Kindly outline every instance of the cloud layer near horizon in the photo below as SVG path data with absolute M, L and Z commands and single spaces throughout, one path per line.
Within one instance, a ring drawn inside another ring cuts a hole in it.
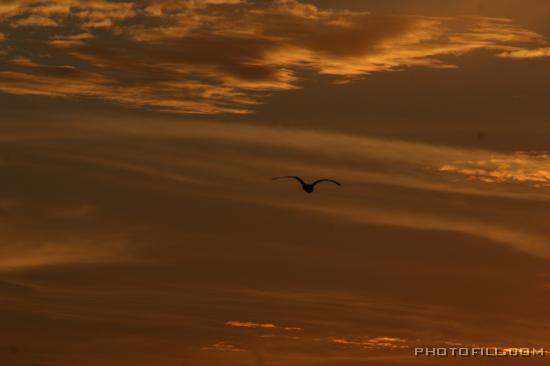
M 491 346 L 544 345 L 550 328 L 542 313 L 550 302 L 547 273 L 550 251 L 546 219 L 550 196 L 544 180 L 550 170 L 547 153 L 503 152 L 344 133 L 255 124 L 173 120 L 168 117 L 98 116 L 83 113 L 77 117 L 55 115 L 54 121 L 20 117 L 16 123 L 2 124 L 0 174 L 3 188 L 0 203 L 0 232 L 5 240 L 0 251 L 0 314 L 8 325 L 3 331 L 10 343 L 29 345 L 21 355 L 9 356 L 17 366 L 50 359 L 62 366 L 76 364 L 88 353 L 89 365 L 105 364 L 117 354 L 116 366 L 188 362 L 206 365 L 247 365 L 263 359 L 274 365 L 303 365 L 303 360 L 334 365 L 379 364 L 381 359 L 413 365 L 409 346 L 450 342 Z M 273 175 L 298 174 L 309 180 L 325 176 L 340 179 L 344 186 L 320 186 L 314 196 L 305 195 L 293 181 L 270 181 Z M 511 302 L 510 291 L 518 297 Z
M 60 2 L 27 0 L 1 3 L 0 20 L 6 30 L 4 43 L 8 44 L 0 79 L 0 91 L 13 94 L 65 97 L 91 97 L 133 107 L 180 113 L 250 113 L 273 92 L 299 88 L 306 72 L 324 75 L 339 83 L 346 83 L 376 72 L 401 70 L 408 67 L 449 68 L 457 67 L 449 58 L 484 49 L 506 58 L 545 56 L 542 37 L 535 32 L 515 24 L 510 19 L 481 17 L 438 17 L 399 15 L 377 15 L 364 11 L 325 9 L 293 0 L 278 0 L 262 5 L 240 0 L 192 1 L 169 1 L 159 0 L 132 2 L 64 0 Z

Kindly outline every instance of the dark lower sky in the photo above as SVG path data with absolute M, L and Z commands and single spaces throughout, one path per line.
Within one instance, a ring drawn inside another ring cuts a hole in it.
M 550 357 L 448 358 L 414 357 L 414 347 L 498 347 L 501 351 L 523 347 L 550 348 L 550 227 L 550 166 L 548 94 L 550 83 L 550 2 L 533 0 L 424 1 L 170 0 L 128 1 L 24 0 L 0 2 L 0 361 L 8 366 L 182 366 L 545 365 Z M 310 196 L 293 180 L 271 181 L 272 176 L 299 175 L 307 181 L 335 178 L 342 186 L 322 182 Z

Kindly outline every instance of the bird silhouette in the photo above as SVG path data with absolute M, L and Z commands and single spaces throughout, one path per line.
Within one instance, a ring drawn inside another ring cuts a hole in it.
M 272 180 L 285 179 L 294 179 L 298 181 L 301 185 L 303 190 L 309 194 L 313 193 L 315 187 L 318 183 L 325 182 L 330 182 L 335 184 L 341 187 L 341 183 L 331 179 L 321 179 L 317 180 L 312 183 L 307 183 L 303 181 L 300 177 L 296 176 L 282 176 L 280 177 L 276 177 L 272 178 Z

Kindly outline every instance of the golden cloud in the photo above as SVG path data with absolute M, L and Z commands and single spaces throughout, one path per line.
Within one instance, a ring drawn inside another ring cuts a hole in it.
M 229 343 L 222 341 L 215 343 L 211 345 L 201 347 L 201 350 L 206 351 L 212 351 L 231 352 L 244 352 L 247 350 L 238 347 Z
M 330 342 L 337 345 L 352 346 L 360 347 L 360 348 L 368 350 L 391 349 L 401 349 L 408 348 L 407 341 L 403 339 L 391 337 L 380 337 L 352 339 L 344 338 L 338 338 L 334 337 L 329 339 Z
M 224 323 L 224 325 L 232 327 L 243 328 L 253 328 L 276 329 L 281 329 L 287 331 L 302 331 L 303 329 L 299 327 L 281 327 L 271 323 L 260 323 L 245 321 L 228 321 Z
M 168 80 L 145 81 L 128 84 L 109 78 L 103 74 L 84 70 L 68 65 L 54 66 L 40 65 L 28 60 L 18 58 L 11 63 L 19 67 L 26 67 L 22 71 L 0 71 L 0 91 L 12 94 L 27 95 L 39 95 L 63 97 L 78 96 L 93 97 L 136 107 L 155 107 L 160 110 L 166 111 L 188 113 L 219 113 L 223 112 L 246 113 L 242 108 L 224 103 L 223 99 L 228 98 L 246 105 L 253 102 L 243 94 L 229 88 L 221 86 L 214 86 L 198 82 L 188 82 Z M 193 98 L 179 98 L 183 93 Z M 219 104 L 214 103 L 219 100 Z
M 0 272 L 14 272 L 45 267 L 73 265 L 104 264 L 125 263 L 139 261 L 130 252 L 126 235 L 112 232 L 106 233 L 83 232 L 76 228 L 82 224 L 90 222 L 98 211 L 96 206 L 88 203 L 72 204 L 46 204 L 26 198 L 21 199 L 8 197 L 0 197 L 0 213 L 3 217 L 0 227 L 0 233 L 4 239 L 4 244 L 0 249 Z
M 528 184 L 538 188 L 550 186 L 550 154 L 543 152 L 517 152 L 514 154 L 495 154 L 483 159 L 471 160 L 447 164 L 440 167 L 440 171 L 464 176 L 471 180 L 475 180 L 487 183 L 505 183 L 507 182 Z
M 21 12 L 22 6 L 21 2 L 14 0 L 12 1 L 4 1 L 0 2 L 0 20 L 19 14 Z
M 544 48 L 524 49 L 518 49 L 501 53 L 498 56 L 502 58 L 521 59 L 529 59 L 546 57 L 550 57 L 550 47 L 542 47 Z
M 74 240 L 56 241 L 39 243 L 25 244 L 15 244 L 4 246 L 0 249 L 0 271 L 18 271 L 47 266 L 83 264 L 102 264 L 126 262 L 130 260 L 125 250 L 125 243 L 121 241 L 100 239 L 96 241 L 86 241 L 79 238 Z
M 4 1 L 0 6 L 0 19 L 14 19 L 20 17 L 41 17 L 53 21 L 52 16 L 58 19 L 70 16 L 77 17 L 81 22 L 81 26 L 86 26 L 91 22 L 99 22 L 107 20 L 120 20 L 129 18 L 137 15 L 134 11 L 135 4 L 131 2 L 123 2 L 104 0 L 19 0 L 15 1 Z M 29 22 L 28 26 L 51 26 L 50 22 Z M 18 20 L 15 20 L 11 25 L 17 25 Z
M 14 27 L 22 27 L 26 26 L 39 27 L 56 27 L 60 24 L 55 20 L 51 18 L 45 16 L 37 15 L 32 15 L 25 18 L 20 19 L 10 24 Z
M 227 326 L 234 327 L 255 328 L 277 328 L 274 324 L 268 323 L 256 323 L 252 322 L 232 321 L 228 321 L 224 324 Z
M 462 55 L 480 49 L 508 52 L 536 52 L 542 39 L 538 34 L 514 24 L 508 19 L 473 17 L 380 16 L 361 11 L 325 9 L 293 0 L 280 0 L 261 6 L 238 0 L 119 2 L 103 0 L 92 1 L 66 0 L 60 2 L 28 0 L 4 4 L 0 9 L 1 19 L 13 26 L 50 26 L 49 40 L 43 44 L 53 56 L 47 60 L 41 60 L 39 55 L 31 55 L 35 63 L 44 66 L 25 69 L 12 69 L 4 71 L 0 80 L 0 90 L 6 93 L 47 95 L 68 97 L 87 96 L 135 107 L 182 113 L 248 113 L 270 92 L 300 88 L 300 71 L 307 70 L 334 77 L 336 82 L 343 83 L 376 72 L 400 70 L 409 67 L 452 68 L 457 66 L 444 61 L 443 55 Z M 13 58 L 34 53 L 21 41 L 11 52 Z M 81 74 L 81 78 L 55 73 L 61 68 Z M 48 66 L 53 73 L 40 72 Z

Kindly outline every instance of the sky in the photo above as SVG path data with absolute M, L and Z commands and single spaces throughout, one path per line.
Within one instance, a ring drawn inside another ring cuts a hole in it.
M 415 358 L 414 347 L 545 347 L 550 353 L 550 166 L 548 90 L 550 81 L 550 2 L 543 0 L 139 0 L 0 0 L 0 361 L 7 366 L 211 366 L 544 365 L 548 358 Z M 334 178 L 343 185 L 319 184 L 310 196 L 295 181 L 270 178 L 296 174 L 307 180 Z

